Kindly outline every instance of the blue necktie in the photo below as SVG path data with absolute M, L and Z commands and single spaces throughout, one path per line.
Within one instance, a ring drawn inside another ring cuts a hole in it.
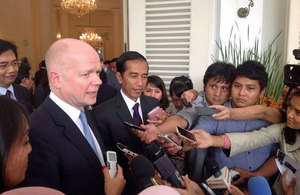
M 83 109 L 82 111 L 81 109 L 79 119 L 80 119 L 83 127 L 84 134 L 86 139 L 89 143 L 92 148 L 98 157 L 97 153 L 96 148 L 96 147 L 91 134 L 88 123 L 87 124 L 87 119 L 85 114 Z
M 142 123 L 141 117 L 140 117 L 138 109 L 139 105 L 139 103 L 136 103 L 133 107 L 132 109 L 134 110 L 133 115 L 133 120 L 135 125 L 140 126 Z

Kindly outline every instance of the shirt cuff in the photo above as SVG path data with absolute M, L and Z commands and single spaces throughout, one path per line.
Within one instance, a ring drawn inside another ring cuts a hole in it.
M 221 135 L 222 139 L 223 137 L 224 143 L 224 147 L 221 148 L 223 149 L 230 149 L 231 145 L 231 142 L 228 136 L 226 135 Z

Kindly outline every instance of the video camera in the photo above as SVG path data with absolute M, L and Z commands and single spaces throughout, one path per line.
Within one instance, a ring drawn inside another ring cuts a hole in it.
M 292 64 L 287 64 L 284 68 L 284 84 L 288 86 L 289 88 L 289 89 L 284 102 L 283 104 L 283 108 L 287 107 L 286 106 L 287 100 L 289 96 L 293 89 L 298 87 L 299 85 L 300 87 L 300 65 Z M 294 50 L 293 51 L 293 56 L 294 54 L 296 60 L 300 60 L 300 49 L 296 49 Z
M 292 64 L 287 64 L 284 68 L 284 84 L 292 88 L 300 86 L 300 65 Z M 297 60 L 300 60 L 300 49 L 295 49 L 294 51 L 293 49 L 293 54 Z

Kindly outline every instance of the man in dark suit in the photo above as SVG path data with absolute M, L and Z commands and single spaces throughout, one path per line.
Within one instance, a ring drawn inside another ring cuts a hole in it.
M 30 138 L 33 150 L 29 158 L 29 165 L 24 184 L 27 186 L 44 186 L 54 188 L 68 194 L 121 194 L 125 184 L 125 182 L 122 172 L 122 168 L 118 165 L 118 172 L 116 178 L 111 178 L 105 165 L 105 147 L 100 134 L 95 129 L 93 122 L 84 108 L 84 106 L 95 104 L 98 89 L 101 83 L 99 76 L 101 69 L 99 58 L 95 50 L 88 44 L 75 39 L 62 39 L 53 43 L 46 53 L 46 64 L 51 92 L 49 96 L 30 118 Z
M 123 124 L 124 121 L 138 125 L 147 123 L 147 113 L 160 104 L 159 101 L 154 98 L 142 95 L 147 82 L 148 70 L 148 65 L 146 59 L 142 55 L 137 52 L 131 52 L 124 52 L 117 60 L 117 76 L 122 88 L 114 97 L 99 105 L 93 110 L 93 115 L 96 120 L 99 127 L 105 127 L 100 129 L 99 129 L 102 136 L 107 147 L 118 152 L 118 161 L 123 168 L 127 184 L 126 189 L 127 194 L 134 193 L 132 188 L 128 186 L 134 186 L 131 180 L 127 162 L 128 160 L 121 151 L 117 149 L 116 144 L 119 142 L 126 145 L 133 151 L 140 154 L 144 154 L 143 149 L 144 145 L 137 136 L 133 133 L 132 129 Z M 137 104 L 136 106 L 140 120 L 139 124 L 135 122 L 137 114 L 133 108 Z M 130 191 L 127 191 L 128 188 L 131 188 Z
M 111 71 L 104 62 L 103 55 L 101 54 L 99 54 L 99 57 L 101 62 L 100 62 L 106 74 L 107 80 L 107 82 L 106 83 L 112 87 L 116 88 L 118 90 L 122 89 L 121 88 L 121 86 L 116 77 L 116 73 Z
M 0 39 L 0 95 L 5 95 L 21 103 L 22 103 L 30 114 L 33 110 L 31 102 L 31 97 L 29 91 L 24 87 L 17 84 L 13 84 L 16 79 L 19 70 L 20 62 L 18 59 L 18 56 L 16 46 L 12 43 L 8 41 Z

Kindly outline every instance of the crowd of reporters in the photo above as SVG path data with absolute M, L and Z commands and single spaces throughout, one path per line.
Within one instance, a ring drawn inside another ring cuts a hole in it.
M 297 137 L 300 127 L 299 116 L 300 96 L 296 86 L 286 86 L 293 89 L 287 93 L 288 109 L 275 109 L 258 105 L 259 99 L 263 96 L 267 81 L 267 74 L 261 63 L 254 61 L 246 61 L 236 69 L 231 63 L 217 62 L 209 66 L 203 78 L 204 90 L 200 92 L 193 90 L 193 84 L 187 76 L 176 77 L 170 82 L 169 93 L 172 100 L 172 105 L 168 99 L 165 83 L 159 76 L 154 75 L 148 76 L 148 63 L 144 56 L 136 52 L 126 52 L 109 63 L 86 43 L 71 39 L 63 39 L 54 43 L 47 52 L 45 61 L 40 62 L 40 70 L 35 73 L 35 86 L 33 91 L 30 74 L 30 66 L 26 58 L 19 62 L 15 44 L 5 40 L 0 40 L 0 95 L 1 191 L 29 186 L 42 186 L 58 190 L 66 194 L 149 194 L 153 192 L 175 194 L 221 194 L 226 191 L 232 194 L 269 194 L 273 193 L 294 194 L 295 178 L 287 185 L 283 176 L 280 180 L 280 191 L 274 192 L 269 183 L 277 183 L 268 178 L 277 173 L 276 167 L 270 171 L 264 168 L 270 165 L 274 166 L 275 153 L 278 147 L 283 150 L 284 143 L 294 146 L 298 140 L 290 142 L 287 137 Z M 230 132 L 251 132 L 272 123 L 280 123 L 287 118 L 288 122 L 283 131 L 285 140 L 279 146 L 270 142 L 268 148 L 255 149 L 257 144 L 251 147 L 242 149 L 238 148 L 236 141 L 239 137 L 232 138 Z M 116 151 L 118 161 L 116 177 L 111 177 L 106 163 L 107 159 L 106 150 Z M 191 130 L 195 140 L 189 140 L 177 130 L 177 126 Z M 214 182 L 226 177 L 230 177 L 223 187 L 215 187 L 209 182 L 212 177 Z M 130 156 L 119 149 L 117 143 L 125 144 L 135 155 Z M 143 131 L 125 126 L 125 120 L 143 128 Z M 199 114 L 208 107 L 216 109 L 216 114 Z M 232 182 L 230 169 L 237 171 L 239 178 Z M 158 107 L 160 111 L 150 117 L 149 113 Z M 211 160 L 215 160 L 216 166 L 211 169 Z M 87 129 L 82 118 L 82 112 L 87 123 Z M 223 172 L 223 167 L 227 167 L 228 173 Z M 160 185 L 173 186 L 161 188 Z M 296 110 L 292 115 L 291 108 Z M 240 156 L 243 151 L 245 156 Z

